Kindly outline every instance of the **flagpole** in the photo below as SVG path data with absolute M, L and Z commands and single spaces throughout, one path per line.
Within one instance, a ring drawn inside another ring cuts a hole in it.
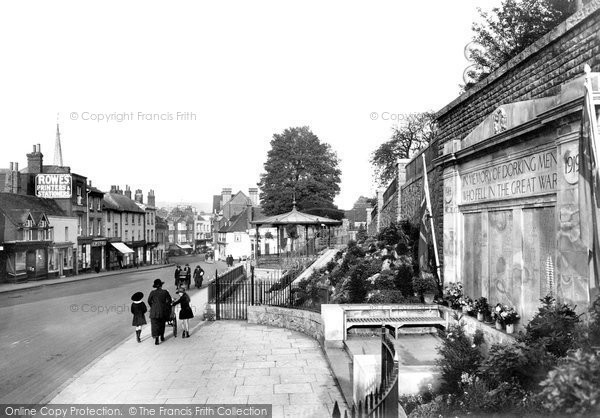
M 591 231 L 586 232 L 591 235 L 586 238 L 586 245 L 588 249 L 589 282 L 588 291 L 588 297 L 591 303 L 593 297 L 598 294 L 600 285 L 598 278 L 600 274 L 600 229 L 598 223 L 598 190 L 599 184 L 597 183 L 600 176 L 598 171 L 600 144 L 600 136 L 598 133 L 598 119 L 595 106 L 590 66 L 587 63 L 584 67 L 585 79 L 584 119 L 587 113 L 589 119 L 588 146 L 587 148 L 588 154 L 586 159 L 584 150 L 586 149 L 585 144 L 580 143 L 580 176 L 583 171 L 589 178 L 588 190 L 584 192 L 585 205 L 588 205 L 589 212 L 592 222 L 592 226 Z M 580 219 L 582 219 L 581 196 L 581 188 L 580 191 Z M 580 141 L 584 140 L 583 135 Z M 578 182 L 582 182 L 582 177 Z
M 425 194 L 426 202 L 427 209 L 429 213 L 430 224 L 434 249 L 434 252 L 437 274 L 441 284 L 442 278 L 440 268 L 439 258 L 437 246 L 437 241 L 434 227 L 433 212 L 432 212 L 430 196 L 429 191 L 427 171 L 425 156 L 425 151 L 420 155 L 422 155 L 423 167 L 424 173 L 423 178 Z

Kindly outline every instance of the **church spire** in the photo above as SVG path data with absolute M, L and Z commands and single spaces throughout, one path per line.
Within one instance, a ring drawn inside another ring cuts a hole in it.
M 57 125 L 55 146 L 54 155 L 54 165 L 62 167 L 63 166 L 62 147 L 61 148 L 60 133 L 58 119 L 58 114 L 57 116 Z

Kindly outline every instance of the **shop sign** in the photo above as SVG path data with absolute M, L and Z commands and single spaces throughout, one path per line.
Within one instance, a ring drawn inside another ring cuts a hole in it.
M 70 174 L 38 174 L 35 178 L 35 192 L 37 197 L 54 199 L 61 198 L 71 198 L 72 194 L 72 178 Z

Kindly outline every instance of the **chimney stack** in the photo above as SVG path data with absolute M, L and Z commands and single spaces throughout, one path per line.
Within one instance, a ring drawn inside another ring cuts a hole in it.
M 222 195 L 221 203 L 222 208 L 227 202 L 231 200 L 232 190 L 231 188 L 224 188 L 223 187 L 221 197 Z
M 258 205 L 258 188 L 249 188 L 249 196 L 252 206 L 257 207 Z
M 152 189 L 148 192 L 147 201 L 147 205 L 151 207 L 156 207 L 155 197 L 154 190 Z
M 136 189 L 135 196 L 135 201 L 141 204 L 143 204 L 143 194 L 141 189 Z
M 126 195 L 130 200 L 132 196 L 131 190 L 129 185 L 126 185 L 125 193 L 125 197 Z
M 37 174 L 42 173 L 43 169 L 43 155 L 41 152 L 41 148 L 39 144 L 35 145 L 34 143 L 32 153 L 27 154 L 28 164 L 28 172 L 32 174 Z

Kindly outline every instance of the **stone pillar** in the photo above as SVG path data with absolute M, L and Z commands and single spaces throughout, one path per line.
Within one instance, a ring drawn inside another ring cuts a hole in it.
M 406 167 L 410 160 L 411 159 L 398 159 L 397 162 L 397 212 L 396 221 L 398 222 L 402 220 L 402 187 L 406 182 Z
M 589 285 L 590 273 L 587 260 L 587 252 L 581 242 L 580 235 L 580 229 L 588 227 L 590 220 L 581 220 L 579 216 L 579 200 L 578 183 L 579 179 L 578 150 L 580 120 L 559 127 L 557 143 L 557 195 L 556 207 L 557 237 L 556 264 L 554 268 L 555 296 L 559 301 L 577 305 L 580 311 L 589 303 Z
M 462 271 L 462 237 L 463 233 L 462 222 L 462 216 L 458 209 L 458 204 L 460 200 L 460 179 L 458 171 L 455 166 L 448 166 L 443 171 L 443 188 L 444 192 L 443 209 L 443 270 L 444 284 L 461 281 Z
M 383 201 L 383 197 L 384 191 L 380 189 L 378 189 L 376 193 L 377 199 L 377 213 L 376 228 L 376 232 L 379 233 L 381 228 L 382 220 Z

